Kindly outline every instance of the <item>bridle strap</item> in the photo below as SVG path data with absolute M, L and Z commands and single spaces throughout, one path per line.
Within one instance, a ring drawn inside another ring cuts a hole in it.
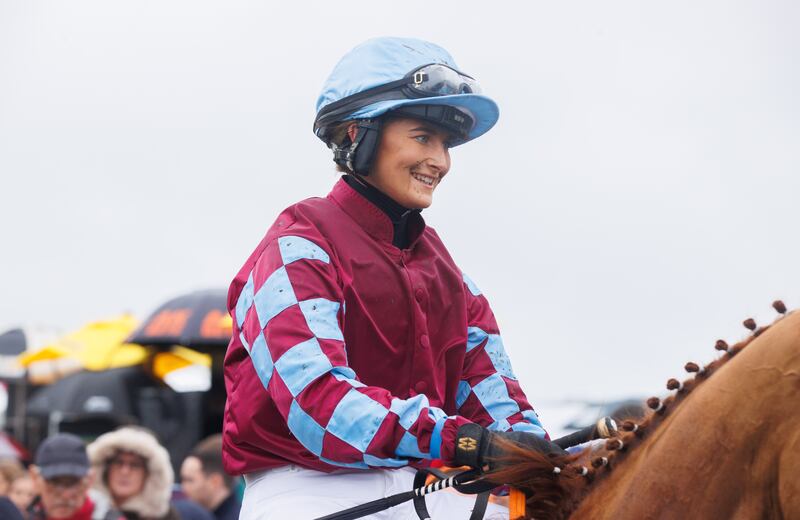
M 483 481 L 475 481 L 482 473 L 475 469 L 465 471 L 427 485 L 393 495 L 321 517 L 315 520 L 352 520 L 364 517 L 390 508 L 407 501 L 411 501 L 416 497 L 452 487 L 460 492 L 468 494 L 476 494 L 488 492 L 496 486 Z M 476 503 L 476 507 L 479 511 L 479 517 L 474 514 L 469 518 L 477 520 L 481 518 L 485 509 L 485 505 L 481 509 Z
M 426 485 L 427 476 L 432 475 L 441 480 L 447 479 L 449 475 L 436 468 L 420 468 L 416 474 L 413 482 L 413 486 L 416 490 Z M 482 520 L 488 505 L 490 490 L 480 492 L 476 496 L 475 503 L 469 520 Z M 430 512 L 428 512 L 425 500 L 425 495 L 420 495 L 413 498 L 413 503 L 416 513 L 420 520 L 431 520 Z

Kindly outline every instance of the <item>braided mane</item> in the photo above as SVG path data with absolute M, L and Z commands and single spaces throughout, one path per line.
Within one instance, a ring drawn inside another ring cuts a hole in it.
M 548 456 L 508 443 L 506 447 L 507 456 L 499 461 L 502 467 L 487 474 L 485 479 L 498 484 L 510 484 L 526 494 L 526 518 L 561 520 L 567 518 L 597 482 L 601 481 L 626 459 L 628 454 L 640 444 L 643 439 L 651 435 L 689 394 L 738 353 L 785 315 L 787 311 L 782 301 L 774 301 L 772 307 L 781 315 L 772 324 L 759 328 L 751 317 L 742 323 L 753 334 L 731 346 L 723 340 L 716 340 L 715 349 L 723 352 L 722 356 L 704 366 L 691 362 L 686 363 L 685 370 L 693 376 L 685 380 L 670 379 L 665 386 L 674 393 L 664 399 L 652 396 L 646 402 L 650 412 L 641 421 L 623 420 L 620 435 L 610 439 L 600 448 L 588 448 L 579 453 L 565 456 Z

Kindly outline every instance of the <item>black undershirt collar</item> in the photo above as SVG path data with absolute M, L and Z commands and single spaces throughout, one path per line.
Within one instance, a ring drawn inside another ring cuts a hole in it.
M 410 240 L 408 230 L 409 219 L 412 215 L 421 213 L 421 209 L 409 209 L 399 204 L 391 198 L 370 184 L 355 177 L 349 174 L 343 176 L 343 180 L 357 192 L 384 212 L 392 222 L 394 230 L 392 244 L 400 249 L 404 249 L 408 247 Z

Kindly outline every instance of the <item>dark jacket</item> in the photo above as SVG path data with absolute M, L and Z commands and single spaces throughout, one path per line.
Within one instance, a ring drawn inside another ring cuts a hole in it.
M 241 507 L 241 502 L 237 496 L 232 492 L 213 512 L 214 516 L 217 520 L 238 520 Z
M 178 513 L 181 520 L 214 520 L 214 516 L 207 510 L 198 504 L 188 499 L 177 499 L 172 501 L 172 506 Z M 238 520 L 238 515 L 237 515 L 234 520 Z
M 16 506 L 6 497 L 0 495 L 0 518 L 7 520 L 23 520 L 23 516 Z

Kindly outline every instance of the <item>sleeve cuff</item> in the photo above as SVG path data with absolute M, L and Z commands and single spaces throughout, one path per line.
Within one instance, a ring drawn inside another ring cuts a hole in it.
M 460 416 L 451 416 L 438 420 L 435 426 L 431 438 L 431 458 L 440 459 L 446 464 L 452 464 L 455 456 L 455 446 L 458 430 L 462 425 L 471 423 L 472 422 Z
M 449 417 L 441 417 L 436 423 L 433 430 L 431 437 L 430 446 L 430 450 L 431 458 L 436 459 L 440 459 L 441 457 L 442 431 Z

